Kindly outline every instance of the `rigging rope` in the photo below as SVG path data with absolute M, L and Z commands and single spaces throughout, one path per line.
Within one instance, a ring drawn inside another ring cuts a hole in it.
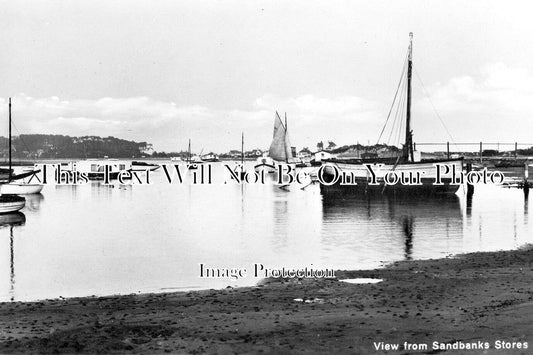
M 430 97 L 428 92 L 425 87 L 418 73 L 415 68 L 415 73 L 423 89 L 423 90 L 427 97 L 434 111 L 434 112 L 440 121 L 447 133 L 454 146 L 459 150 L 458 146 L 452 136 L 444 122 L 438 113 Z
M 408 59 L 408 55 L 406 55 L 402 71 L 398 85 L 394 98 L 385 123 L 383 127 L 376 143 L 376 145 L 380 143 L 379 142 L 386 127 L 395 103 L 396 102 L 396 98 L 403 80 L 404 79 L 404 75 L 407 65 L 406 66 Z
M 14 120 L 11 120 L 11 124 L 12 126 L 18 134 L 19 139 L 23 142 L 22 143 L 28 152 L 31 152 L 29 148 L 24 140 L 21 136 L 21 134 L 20 132 L 13 121 Z M 34 159 L 33 157 L 33 162 L 36 163 L 35 157 Z M 10 148 L 11 150 L 11 147 Z
M 399 143 L 399 140 L 396 144 L 395 141 L 391 141 L 391 139 L 394 133 L 398 134 L 398 132 L 395 132 L 396 122 L 398 122 L 398 117 L 402 117 L 403 115 L 403 105 L 405 105 L 406 97 L 405 98 L 407 89 L 406 91 L 407 82 L 405 81 L 404 80 L 400 96 L 398 101 L 398 105 L 396 107 L 395 117 L 388 139 L 387 144 L 391 144 L 394 145 Z M 400 129 L 402 120 L 398 124 L 398 130 Z

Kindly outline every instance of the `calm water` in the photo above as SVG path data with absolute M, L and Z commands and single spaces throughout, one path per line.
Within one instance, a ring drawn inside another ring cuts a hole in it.
M 78 186 L 45 186 L 42 195 L 30 196 L 21 214 L 0 216 L 0 300 L 30 300 L 63 297 L 154 292 L 254 284 L 259 280 L 250 276 L 239 281 L 199 279 L 199 262 L 214 267 L 243 267 L 251 269 L 253 263 L 261 263 L 268 267 L 323 267 L 339 269 L 373 268 L 397 260 L 441 257 L 463 252 L 511 249 L 533 242 L 530 226 L 531 219 L 522 190 L 479 185 L 469 208 L 462 188 L 454 198 L 398 201 L 386 198 L 333 200 L 322 198 L 318 184 L 288 192 L 269 185 L 246 185 L 222 184 L 214 165 L 214 185 L 169 185 L 161 171 L 154 172 L 154 183 L 148 186 L 112 187 L 94 183 Z

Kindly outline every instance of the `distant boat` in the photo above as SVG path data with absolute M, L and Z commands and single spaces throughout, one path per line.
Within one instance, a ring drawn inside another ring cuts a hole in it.
M 122 160 L 114 159 L 105 159 L 101 160 L 97 159 L 87 159 L 81 161 L 75 162 L 73 168 L 74 171 L 86 174 L 89 180 L 103 180 L 105 177 L 105 167 L 108 166 L 109 176 L 110 179 L 117 179 L 119 173 L 123 171 L 132 171 L 132 165 L 131 161 Z
M 296 151 L 290 144 L 287 126 L 287 118 L 285 114 L 285 123 L 283 123 L 277 111 L 276 110 L 273 137 L 267 156 L 259 157 L 256 161 L 255 170 L 263 170 L 271 172 L 275 170 L 277 164 L 283 163 L 290 164 L 295 164 L 300 162 L 296 158 Z
M 238 164 L 234 170 L 237 176 L 239 176 L 240 180 L 240 181 L 244 181 L 244 180 L 246 177 L 246 172 L 244 166 L 244 133 L 242 133 L 241 136 L 241 156 L 240 169 L 238 169 L 236 168 L 240 166 Z
M 219 159 L 218 155 L 212 152 L 208 153 L 203 155 L 201 155 L 200 159 L 204 162 L 218 162 L 219 160 Z
M 187 162 L 188 169 L 192 170 L 197 168 L 198 165 L 204 163 L 200 156 L 192 156 L 191 149 L 191 140 L 189 139 L 188 149 Z
M 195 155 L 196 156 L 192 156 L 189 161 L 192 164 L 202 164 L 206 162 L 206 161 L 202 159 L 202 157 Z
M 326 165 L 323 172 L 323 180 L 332 185 L 320 184 L 322 194 L 337 193 L 345 194 L 352 193 L 364 195 L 371 194 L 398 194 L 419 195 L 430 195 L 453 194 L 459 189 L 459 185 L 451 184 L 451 178 L 442 178 L 443 185 L 434 185 L 436 172 L 434 164 L 439 163 L 446 164 L 451 171 L 454 167 L 459 174 L 463 170 L 463 158 L 449 160 L 431 161 L 424 162 L 415 160 L 414 150 L 411 127 L 411 88 L 412 66 L 412 33 L 410 33 L 410 41 L 406 65 L 403 72 L 402 81 L 406 90 L 406 95 L 399 95 L 407 100 L 398 107 L 406 107 L 405 116 L 405 142 L 400 156 L 390 159 L 381 159 L 377 158 L 365 160 L 361 159 L 356 159 L 348 161 L 337 159 L 326 160 Z M 411 185 L 398 183 L 388 185 L 384 185 L 384 178 L 391 173 L 398 175 L 421 174 L 421 185 Z M 375 164 L 382 164 L 381 168 L 375 170 L 378 184 L 374 185 L 370 184 L 371 175 L 364 163 Z M 350 175 L 350 180 L 357 184 L 343 185 L 341 179 L 334 179 L 342 174 Z
M 141 161 L 133 161 L 131 162 L 132 170 L 147 170 L 154 171 L 160 168 L 160 165 L 158 164 L 149 163 Z

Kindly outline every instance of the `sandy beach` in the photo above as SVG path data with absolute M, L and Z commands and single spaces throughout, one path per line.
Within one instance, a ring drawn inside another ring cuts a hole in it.
M 174 293 L 62 299 L 23 303 L 17 302 L 0 304 L 0 353 L 7 353 L 204 353 L 386 353 L 523 354 L 532 353 L 533 343 L 533 248 L 519 250 L 469 254 L 447 259 L 399 262 L 382 269 L 367 271 L 337 271 L 338 278 L 377 278 L 385 280 L 374 284 L 353 284 L 326 279 L 268 280 L 258 287 Z

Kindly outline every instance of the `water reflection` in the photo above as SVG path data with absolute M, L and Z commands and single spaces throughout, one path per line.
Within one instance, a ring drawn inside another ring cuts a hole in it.
M 411 260 L 412 258 L 413 235 L 413 218 L 410 216 L 404 216 L 402 220 L 403 227 L 403 231 L 405 236 L 405 250 L 404 255 L 406 260 Z
M 44 200 L 44 196 L 40 193 L 39 194 L 35 194 L 25 195 L 26 202 L 25 209 L 29 210 L 30 211 L 38 211 L 43 200 Z
M 162 172 L 154 174 L 154 183 L 148 186 L 105 186 L 98 182 L 77 186 L 59 186 L 47 188 L 44 195 L 30 196 L 21 222 L 21 214 L 0 216 L 0 224 L 11 228 L 0 228 L 0 251 L 0 300 L 33 300 L 47 298 L 139 292 L 156 292 L 164 288 L 212 288 L 238 284 L 222 279 L 198 280 L 198 263 L 205 262 L 214 267 L 247 267 L 256 261 L 268 267 L 304 267 L 312 265 L 338 269 L 372 268 L 398 260 L 431 258 L 466 252 L 511 249 L 533 242 L 533 234 L 529 229 L 528 202 L 522 190 L 479 185 L 470 203 L 465 196 L 437 200 L 433 199 L 354 198 L 322 196 L 318 185 L 287 191 L 267 184 L 217 185 L 168 184 Z M 253 284 L 254 278 L 243 278 L 240 285 Z M 31 222 L 19 227 L 26 217 Z M 15 245 L 17 250 L 15 275 Z
M 528 195 L 525 195 L 524 198 L 524 222 L 527 226 L 528 218 L 527 220 L 528 212 Z
M 383 260 L 387 260 L 391 255 L 394 260 L 405 259 L 410 260 L 419 255 L 427 256 L 436 252 L 447 253 L 459 249 L 463 231 L 463 220 L 460 199 L 454 195 L 438 199 L 379 197 L 338 197 L 323 196 L 323 228 L 322 235 L 325 243 L 353 250 L 354 256 L 365 259 L 369 262 Z
M 26 218 L 24 214 L 20 212 L 14 212 L 12 213 L 4 214 L 0 214 L 0 228 L 9 227 L 10 233 L 10 290 L 9 292 L 10 300 L 14 302 L 15 296 L 15 275 L 14 252 L 14 230 L 13 232 L 15 226 L 20 226 L 25 224 Z

